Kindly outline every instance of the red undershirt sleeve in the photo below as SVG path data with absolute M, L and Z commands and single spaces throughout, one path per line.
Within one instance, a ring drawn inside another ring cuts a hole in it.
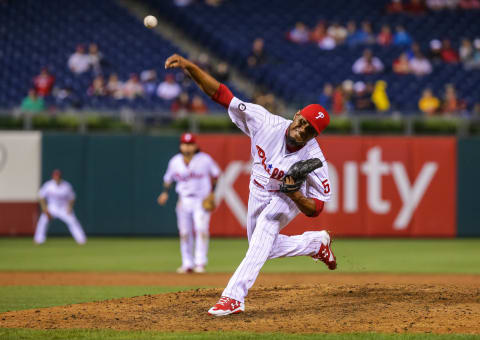
M 223 84 L 220 84 L 220 85 L 216 93 L 211 97 L 214 101 L 228 109 L 229 105 L 234 96 L 233 95 L 229 88 Z
M 318 199 L 314 198 L 313 199 L 315 202 L 316 210 L 315 208 L 315 213 L 311 216 L 309 217 L 315 217 L 319 216 L 319 215 L 323 210 L 324 206 L 324 202 Z

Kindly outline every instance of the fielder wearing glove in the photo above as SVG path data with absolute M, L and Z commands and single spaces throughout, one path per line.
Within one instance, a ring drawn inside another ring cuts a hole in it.
M 308 174 L 313 171 L 323 166 L 321 160 L 317 158 L 314 158 L 306 160 L 297 162 L 292 165 L 284 177 L 280 186 L 280 192 L 287 193 L 291 193 L 300 190 L 301 187 L 306 179 Z M 293 184 L 286 183 L 287 177 L 293 178 L 294 182 Z

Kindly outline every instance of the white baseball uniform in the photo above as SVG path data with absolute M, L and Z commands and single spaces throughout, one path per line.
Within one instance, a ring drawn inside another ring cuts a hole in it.
M 86 236 L 82 228 L 73 211 L 69 212 L 69 204 L 71 200 L 75 199 L 75 194 L 71 185 L 67 181 L 63 180 L 58 184 L 52 179 L 43 184 L 39 192 L 39 197 L 47 201 L 47 209 L 53 218 L 57 218 L 63 221 L 68 227 L 70 232 L 78 244 L 86 244 Z M 38 221 L 34 237 L 34 242 L 40 244 L 45 243 L 49 220 L 46 214 L 42 213 Z
M 202 202 L 211 192 L 212 188 L 212 178 L 217 178 L 220 174 L 220 169 L 211 156 L 203 152 L 197 152 L 187 166 L 181 153 L 175 155 L 169 162 L 167 170 L 164 176 L 164 182 L 169 183 L 176 182 L 176 191 L 179 197 L 176 209 L 177 221 L 180 237 L 180 246 L 182 258 L 182 267 L 186 269 L 191 269 L 197 266 L 205 266 L 207 262 L 209 231 L 210 212 L 203 209 Z M 194 245 L 195 238 L 195 251 L 193 251 Z
M 288 224 L 299 212 L 295 203 L 286 195 L 278 191 L 281 180 L 292 164 L 298 161 L 313 158 L 318 158 L 323 162 L 323 166 L 308 175 L 306 182 L 302 186 L 301 191 L 305 196 L 323 201 L 330 200 L 330 185 L 328 175 L 328 167 L 319 145 L 315 139 L 310 140 L 303 148 L 294 152 L 288 152 L 285 141 L 286 131 L 292 121 L 270 113 L 264 108 L 258 105 L 243 102 L 234 97 L 231 101 L 228 109 L 228 113 L 233 122 L 246 134 L 251 138 L 251 152 L 253 160 L 248 207 L 247 228 L 249 247 L 245 257 L 230 280 L 222 295 L 243 302 L 249 290 L 254 283 L 263 265 L 267 259 L 291 256 L 312 256 L 318 252 L 326 234 L 324 231 L 318 231 L 306 232 L 301 235 L 289 236 L 279 234 L 280 230 Z

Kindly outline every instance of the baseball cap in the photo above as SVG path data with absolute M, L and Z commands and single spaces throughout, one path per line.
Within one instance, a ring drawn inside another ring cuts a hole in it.
M 314 128 L 319 134 L 327 127 L 330 121 L 330 117 L 326 109 L 318 104 L 311 104 L 301 109 L 300 113 Z
M 194 135 L 190 133 L 186 133 L 182 134 L 180 139 L 180 143 L 184 143 L 191 144 L 196 143 L 196 139 Z

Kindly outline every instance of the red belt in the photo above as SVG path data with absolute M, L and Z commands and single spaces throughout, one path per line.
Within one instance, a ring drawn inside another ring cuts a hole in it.
M 254 179 L 253 178 L 253 183 L 259 187 L 263 189 L 268 191 L 269 192 L 279 192 L 279 190 L 268 190 L 264 187 L 266 186 L 264 186 Z

